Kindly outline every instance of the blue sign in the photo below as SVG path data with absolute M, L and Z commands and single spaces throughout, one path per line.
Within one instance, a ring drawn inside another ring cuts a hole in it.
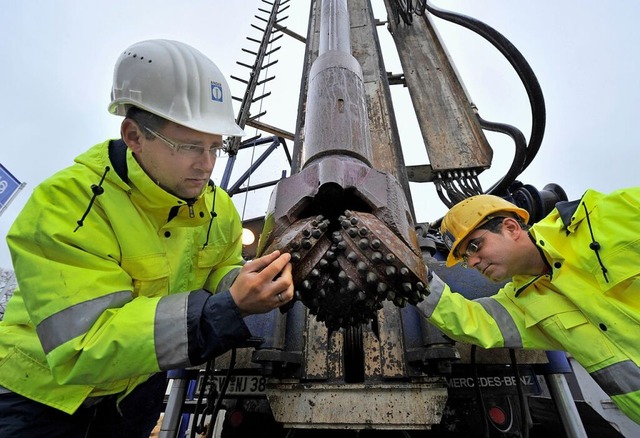
M 16 178 L 0 163 L 0 213 L 7 206 L 14 196 L 24 185 Z

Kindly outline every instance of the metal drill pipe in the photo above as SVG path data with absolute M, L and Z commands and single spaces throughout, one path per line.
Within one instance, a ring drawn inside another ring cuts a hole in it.
M 303 169 L 316 160 L 327 155 L 346 155 L 371 166 L 372 152 L 362 70 L 360 65 L 351 52 L 349 15 L 346 0 L 324 0 L 322 4 L 321 15 L 319 56 L 314 62 L 310 70 L 308 91 L 304 146 L 301 165 Z
M 330 329 L 354 326 L 369 322 L 383 306 L 381 302 L 388 300 L 401 307 L 408 303 L 417 304 L 428 293 L 425 284 L 426 273 L 406 198 L 398 182 L 393 176 L 372 167 L 372 147 L 362 68 L 351 52 L 349 15 L 346 1 L 326 0 L 321 4 L 320 53 L 310 68 L 307 91 L 305 128 L 300 172 L 278 183 L 273 193 L 258 247 L 258 255 L 276 249 L 291 253 L 296 296 L 321 321 Z

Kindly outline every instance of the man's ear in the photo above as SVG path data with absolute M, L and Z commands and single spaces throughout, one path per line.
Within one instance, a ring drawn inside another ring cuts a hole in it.
M 142 148 L 142 142 L 144 134 L 141 130 L 140 126 L 130 118 L 125 118 L 121 125 L 121 136 L 123 140 L 132 151 L 134 153 L 140 153 Z
M 502 228 L 503 230 L 517 238 L 521 234 L 524 232 L 526 234 L 516 219 L 509 217 L 503 218 Z

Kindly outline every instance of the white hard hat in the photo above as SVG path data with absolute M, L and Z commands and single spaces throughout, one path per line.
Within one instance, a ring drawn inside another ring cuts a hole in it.
M 159 39 L 139 42 L 126 49 L 120 56 L 115 65 L 109 113 L 124 116 L 128 108 L 133 105 L 176 123 L 201 132 L 229 136 L 244 136 L 244 131 L 235 123 L 231 92 L 224 76 L 215 64 L 199 51 L 188 45 L 177 41 Z

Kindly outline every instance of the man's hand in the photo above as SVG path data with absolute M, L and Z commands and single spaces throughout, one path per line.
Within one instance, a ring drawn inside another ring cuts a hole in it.
M 290 253 L 281 254 L 277 251 L 248 262 L 242 267 L 238 276 L 230 288 L 231 295 L 244 317 L 250 314 L 265 313 L 283 305 L 291 300 L 294 294 L 294 289 L 292 275 L 292 266 L 290 262 Z

